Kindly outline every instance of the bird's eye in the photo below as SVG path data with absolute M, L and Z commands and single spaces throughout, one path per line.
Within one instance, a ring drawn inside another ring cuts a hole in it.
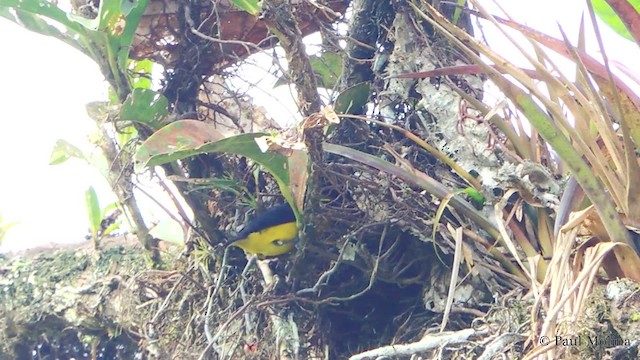
M 286 244 L 281 240 L 276 240 L 272 243 L 274 243 L 274 245 L 278 246 L 282 246 Z

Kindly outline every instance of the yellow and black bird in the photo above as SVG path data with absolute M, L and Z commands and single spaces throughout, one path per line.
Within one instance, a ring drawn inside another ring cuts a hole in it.
M 270 208 L 252 220 L 240 231 L 236 237 L 226 244 L 233 245 L 242 248 L 246 253 L 255 254 L 266 257 L 272 257 L 284 254 L 292 250 L 298 235 L 298 229 L 294 213 L 289 204 L 285 203 Z

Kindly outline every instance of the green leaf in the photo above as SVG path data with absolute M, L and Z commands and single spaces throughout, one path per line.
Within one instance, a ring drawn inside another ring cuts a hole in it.
M 120 228 L 122 224 L 120 221 L 117 221 L 108 226 L 107 228 L 102 231 L 101 236 L 103 237 L 109 235 Z
M 325 52 L 318 56 L 314 56 L 310 58 L 310 62 L 312 69 L 316 76 L 318 82 L 318 86 L 329 89 L 334 88 L 338 79 L 339 79 L 342 73 L 342 57 L 336 53 Z M 273 86 L 273 88 L 289 84 L 288 75 L 284 75 L 279 78 Z
M 151 89 L 152 83 L 151 79 L 154 62 L 148 59 L 138 61 L 130 60 L 130 66 L 132 75 L 131 77 L 131 81 L 134 88 Z
M 101 221 L 108 216 L 111 211 L 116 209 L 118 208 L 118 204 L 117 202 L 113 202 L 102 209 L 101 214 Z
M 136 135 L 137 137 L 137 130 L 132 126 L 128 126 L 123 129 L 117 132 L 116 135 L 118 143 L 119 144 L 123 147 L 125 147 Z
M 71 21 L 66 17 L 66 13 L 54 5 L 48 2 L 35 0 L 0 0 L 0 17 L 3 17 L 31 31 L 44 35 L 54 37 L 68 44 L 89 56 L 91 55 L 84 45 L 84 40 L 87 36 L 85 29 L 81 26 Z M 53 20 L 62 26 L 55 26 L 51 25 L 51 21 L 45 21 L 43 17 Z
M 10 8 L 32 14 L 46 17 L 55 21 L 79 34 L 83 34 L 83 28 L 77 23 L 71 20 L 67 17 L 67 13 L 58 7 L 53 2 L 42 0 L 0 0 L 0 7 Z
M 486 200 L 484 196 L 477 190 L 471 187 L 468 187 L 459 191 L 462 193 L 464 193 L 468 195 L 475 206 L 480 209 L 483 207 Z
M 102 220 L 100 207 L 98 198 L 95 189 L 91 186 L 85 193 L 85 202 L 87 214 L 89 220 L 89 224 L 91 232 L 95 239 L 100 229 L 101 222 Z
M 102 223 L 108 216 L 113 214 L 114 210 L 118 209 L 118 202 L 113 202 L 101 210 L 100 219 L 99 229 L 102 229 L 101 237 L 108 235 L 120 228 L 122 222 L 118 220 L 108 226 L 107 228 L 103 229 L 102 228 L 103 224 Z M 120 212 L 116 216 L 122 213 Z
M 463 13 L 463 11 L 466 7 L 466 1 L 468 0 L 457 0 L 456 8 L 455 8 L 453 16 L 451 17 L 451 21 L 452 23 L 457 25 L 460 18 Z
M 162 220 L 155 226 L 150 230 L 150 234 L 156 238 L 176 244 L 184 244 L 184 232 L 181 226 L 176 221 L 169 219 L 165 219 L 167 220 Z
M 261 12 L 261 7 L 259 3 L 259 0 L 231 0 L 232 3 L 238 8 L 245 11 L 250 14 L 253 15 L 257 15 Z
M 340 93 L 336 99 L 334 106 L 335 112 L 339 114 L 351 114 L 358 113 L 364 107 L 368 100 L 371 92 L 371 85 L 367 82 L 363 82 L 347 89 Z
M 141 1 L 135 0 L 120 0 L 120 7 L 124 15 L 127 16 L 139 5 Z
M 128 96 L 121 108 L 120 115 L 121 120 L 128 120 L 138 122 L 146 125 L 155 131 L 163 125 L 162 120 L 168 113 L 168 100 L 161 94 L 152 90 L 140 88 L 135 88 Z
M 88 19 L 71 13 L 67 14 L 68 19 L 80 25 L 89 30 L 88 34 L 94 48 L 92 58 L 99 63 L 102 69 L 111 73 L 118 84 L 122 81 L 120 71 L 126 69 L 129 54 L 136 30 L 149 0 L 102 0 L 100 5 L 96 19 Z
M 56 165 L 60 164 L 72 157 L 86 160 L 86 159 L 82 151 L 77 147 L 73 145 L 65 140 L 59 139 L 56 143 L 50 157 L 49 165 Z
M 319 86 L 330 89 L 335 87 L 337 81 L 340 77 L 342 72 L 342 59 L 339 54 L 332 52 L 324 52 L 319 56 L 310 57 L 310 64 L 315 74 L 318 75 L 319 81 Z
M 151 167 L 187 158 L 196 155 L 206 153 L 229 153 L 247 157 L 262 166 L 274 176 L 284 196 L 293 205 L 293 199 L 289 185 L 289 175 L 286 156 L 273 152 L 263 152 L 255 140 L 269 135 L 265 133 L 254 133 L 242 134 L 230 137 L 226 137 L 217 130 L 213 125 L 194 120 L 181 120 L 172 123 L 159 130 L 146 140 L 139 148 L 135 155 L 136 167 L 137 172 L 143 167 Z
M 125 26 L 120 35 L 119 33 L 119 44 L 117 57 L 118 59 L 118 63 L 121 69 L 125 69 L 135 34 L 141 19 L 147 6 L 149 0 L 122 0 L 122 10 L 125 16 Z
M 593 7 L 594 11 L 599 18 L 613 30 L 618 34 L 623 37 L 629 40 L 634 41 L 633 37 L 628 30 L 623 22 L 613 9 L 609 5 L 605 0 L 591 0 Z M 640 12 L 640 1 L 636 0 L 627 0 L 628 3 L 635 8 L 636 12 Z

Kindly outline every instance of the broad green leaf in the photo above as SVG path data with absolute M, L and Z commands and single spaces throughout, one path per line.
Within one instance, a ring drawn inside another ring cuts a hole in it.
M 85 34 L 80 34 L 80 37 L 77 37 L 62 27 L 58 28 L 45 21 L 44 18 L 36 14 L 17 9 L 13 9 L 17 18 L 12 19 L 8 17 L 11 20 L 31 31 L 56 38 L 81 51 L 86 55 L 90 55 L 82 42 L 82 38 Z M 4 8 L 0 8 L 0 12 Z
M 119 48 L 117 56 L 119 65 L 121 69 L 125 69 L 128 60 L 131 47 L 137 29 L 144 12 L 147 6 L 149 0 L 122 0 L 122 10 L 126 16 L 124 29 L 122 31 L 119 35 Z
M 66 13 L 57 7 L 45 1 L 31 0 L 20 1 L 18 0 L 0 0 L 0 17 L 3 17 L 31 31 L 44 35 L 54 37 L 81 51 L 87 56 L 91 56 L 91 52 L 85 46 L 87 35 L 85 30 L 82 26 L 67 19 Z M 56 22 L 61 26 L 53 26 L 50 21 L 45 21 L 44 17 Z
M 148 59 L 144 59 L 139 61 L 129 60 L 130 64 L 129 68 L 131 68 L 131 80 L 133 88 L 151 89 L 152 83 L 151 79 L 154 62 Z
M 181 226 L 176 221 L 169 219 L 165 219 L 167 220 L 162 220 L 155 226 L 150 230 L 150 234 L 156 238 L 176 244 L 180 245 L 184 244 L 184 232 Z
M 59 139 L 56 143 L 50 157 L 49 165 L 57 165 L 62 163 L 72 157 L 82 159 L 86 159 L 83 153 L 79 148 L 65 140 Z
M 335 87 L 337 80 L 341 75 L 342 71 L 342 59 L 339 54 L 332 52 L 325 52 L 318 56 L 310 57 L 310 63 L 314 73 L 318 75 L 319 80 L 318 85 L 322 87 L 331 89 Z
M 107 217 L 111 211 L 116 209 L 118 208 L 118 204 L 117 201 L 106 206 L 101 212 L 101 219 L 103 219 Z
M 120 0 L 120 7 L 124 15 L 127 16 L 131 13 L 131 11 L 135 10 L 138 5 L 139 5 L 140 1 L 136 0 Z
M 259 3 L 259 0 L 231 0 L 232 3 L 238 8 L 245 11 L 250 14 L 253 15 L 257 15 L 261 12 L 261 7 Z
M 146 125 L 155 130 L 159 129 L 162 125 L 162 120 L 168 113 L 168 100 L 161 94 L 148 89 L 136 88 L 129 95 L 121 107 L 120 116 L 121 120 L 126 120 L 138 122 Z
M 263 152 L 255 140 L 267 136 L 267 133 L 250 133 L 227 137 L 223 135 L 211 125 L 201 121 L 191 120 L 181 120 L 172 123 L 159 130 L 146 140 L 139 148 L 135 155 L 136 170 L 140 171 L 142 167 L 151 167 L 205 153 L 229 153 L 247 157 L 262 166 L 274 176 L 284 196 L 290 204 L 294 204 L 289 182 L 289 175 L 286 156 L 275 152 Z
M 335 87 L 337 80 L 342 74 L 342 57 L 336 53 L 325 52 L 318 56 L 314 56 L 310 58 L 310 63 L 313 70 L 316 75 L 318 86 L 329 89 L 331 89 Z M 280 86 L 289 84 L 288 76 L 284 75 L 277 80 L 273 87 L 275 88 Z
M 111 104 L 120 104 L 121 102 L 117 93 L 113 87 L 109 87 L 107 96 L 108 98 L 108 102 Z
M 102 231 L 101 236 L 105 236 L 109 235 L 120 228 L 122 224 L 121 221 L 117 221 L 115 222 Z
M 336 99 L 334 105 L 335 112 L 339 114 L 352 114 L 357 113 L 364 107 L 368 100 L 371 92 L 371 85 L 367 82 L 363 82 L 347 89 L 340 93 Z
M 104 69 L 108 69 L 118 84 L 122 81 L 120 73 L 126 67 L 131 46 L 137 27 L 149 0 L 102 0 L 100 4 L 98 15 L 95 19 L 88 19 L 71 13 L 67 14 L 69 20 L 81 25 L 89 31 L 91 41 L 98 45 L 98 49 L 93 57 Z
M 119 130 L 116 134 L 117 140 L 120 145 L 120 146 L 125 147 L 136 135 L 137 137 L 137 130 L 132 126 L 128 126 L 123 129 Z
M 46 17 L 55 21 L 79 34 L 84 34 L 83 27 L 79 24 L 71 20 L 67 17 L 67 13 L 58 7 L 52 2 L 41 0 L 0 0 L 0 7 L 11 8 L 29 13 Z
M 85 193 L 85 201 L 87 214 L 89 222 L 90 229 L 93 236 L 96 237 L 100 228 L 101 222 L 102 220 L 100 207 L 98 198 L 95 189 L 91 186 Z
M 137 27 L 149 0 L 105 0 L 100 2 L 99 13 L 97 19 L 89 19 L 64 11 L 53 2 L 44 0 L 0 0 L 0 15 L 33 31 L 58 38 L 80 50 L 97 62 L 101 69 L 110 79 L 119 94 L 127 93 L 128 87 L 127 80 L 123 78 L 123 74 Z M 53 20 L 69 31 L 59 30 L 47 23 L 46 19 Z M 8 9 L 15 11 L 15 16 Z

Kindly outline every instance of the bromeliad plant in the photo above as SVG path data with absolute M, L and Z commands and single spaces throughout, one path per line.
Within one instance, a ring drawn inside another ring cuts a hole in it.
M 531 340 L 545 336 L 553 338 L 560 323 L 581 315 L 599 270 L 604 268 L 610 279 L 624 276 L 640 282 L 640 244 L 633 241 L 640 224 L 640 195 L 633 187 L 640 174 L 637 152 L 640 145 L 640 97 L 614 73 L 606 56 L 600 61 L 584 51 L 584 26 L 581 30 L 579 46 L 573 46 L 567 38 L 556 39 L 514 22 L 494 17 L 475 1 L 479 16 L 497 26 L 529 62 L 532 69 L 522 69 L 448 21 L 434 8 L 423 0 L 420 6 L 410 3 L 414 11 L 463 51 L 476 64 L 401 75 L 405 78 L 444 78 L 452 88 L 456 87 L 447 77 L 451 75 L 484 73 L 501 90 L 511 111 L 501 111 L 504 105 L 493 109 L 458 89 L 460 96 L 483 114 L 478 120 L 495 125 L 507 139 L 502 149 L 516 161 L 528 167 L 529 180 L 542 183 L 556 176 L 568 178 L 566 189 L 558 208 L 554 209 L 531 201 L 532 195 L 519 188 L 504 189 L 504 198 L 495 205 L 496 225 L 488 221 L 468 203 L 456 196 L 455 192 L 416 168 L 388 147 L 384 148 L 397 160 L 395 164 L 357 150 L 334 144 L 324 144 L 324 150 L 368 165 L 425 190 L 448 206 L 470 219 L 511 253 L 517 264 L 515 268 L 499 250 L 491 252 L 513 274 L 528 282 L 545 317 L 534 312 Z M 481 185 L 437 150 L 432 148 L 409 131 L 371 119 L 362 119 L 400 132 L 444 162 L 469 183 L 470 190 L 481 191 Z M 558 69 L 543 47 L 574 62 L 577 76 L 571 81 Z M 613 7 L 623 23 L 630 24 L 640 22 L 640 14 Z M 503 28 L 516 29 L 536 51 L 533 56 Z M 530 357 L 543 353 L 550 359 L 558 355 L 551 347 L 532 350 Z M 596 13 L 605 2 L 594 0 L 590 10 L 592 23 L 596 24 Z M 640 33 L 628 24 L 628 37 L 640 45 Z M 515 193 L 520 195 L 511 210 L 504 206 Z M 606 54 L 598 28 L 594 25 L 601 52 Z M 524 121 L 533 127 L 528 135 L 524 130 Z M 628 76 L 631 71 L 622 69 Z
M 547 336 L 553 338 L 560 323 L 578 318 L 584 308 L 599 269 L 604 268 L 611 279 L 627 277 L 640 282 L 640 262 L 638 245 L 633 239 L 640 223 L 640 195 L 633 187 L 640 174 L 637 152 L 640 145 L 640 98 L 613 70 L 597 26 L 596 11 L 600 14 L 604 1 L 589 2 L 590 15 L 603 57 L 600 61 L 584 52 L 584 27 L 582 27 L 579 45 L 574 47 L 567 38 L 556 39 L 509 20 L 499 19 L 490 14 L 476 1 L 471 1 L 479 11 L 478 15 L 499 28 L 528 61 L 532 69 L 525 70 L 515 66 L 502 56 L 450 23 L 427 3 L 412 8 L 474 61 L 476 65 L 459 68 L 438 69 L 430 72 L 407 74 L 403 77 L 422 78 L 468 73 L 486 73 L 516 110 L 533 127 L 531 135 L 526 135 L 519 120 L 498 116 L 497 112 L 460 92 L 464 98 L 485 114 L 484 120 L 494 123 L 508 138 L 508 145 L 520 159 L 551 167 L 547 172 L 571 176 L 554 220 L 551 209 L 538 208 L 534 213 L 519 211 L 532 230 L 519 233 L 500 232 L 503 240 L 513 236 L 518 244 L 535 243 L 536 247 L 523 247 L 525 257 L 509 248 L 523 271 L 529 275 L 537 302 L 546 315 L 543 320 L 534 313 L 532 339 Z M 614 2 L 609 2 L 620 23 L 630 39 L 640 46 L 640 33 L 632 24 L 640 21 L 639 11 L 631 12 Z M 548 55 L 548 51 L 559 54 L 575 63 L 576 78 L 570 81 L 557 67 Z M 531 55 L 524 46 L 510 36 L 505 27 L 516 29 L 536 52 Z M 532 350 L 530 357 L 544 355 L 552 359 L 560 354 L 550 346 Z M 550 163 L 547 148 L 552 148 L 558 160 Z M 540 263 L 546 265 L 546 271 L 538 272 Z M 504 217 L 501 231 L 511 218 Z M 520 190 L 513 189 L 506 192 L 507 197 Z M 550 258 L 549 263 L 542 263 L 542 257 Z M 567 169 L 566 174 L 555 169 Z

